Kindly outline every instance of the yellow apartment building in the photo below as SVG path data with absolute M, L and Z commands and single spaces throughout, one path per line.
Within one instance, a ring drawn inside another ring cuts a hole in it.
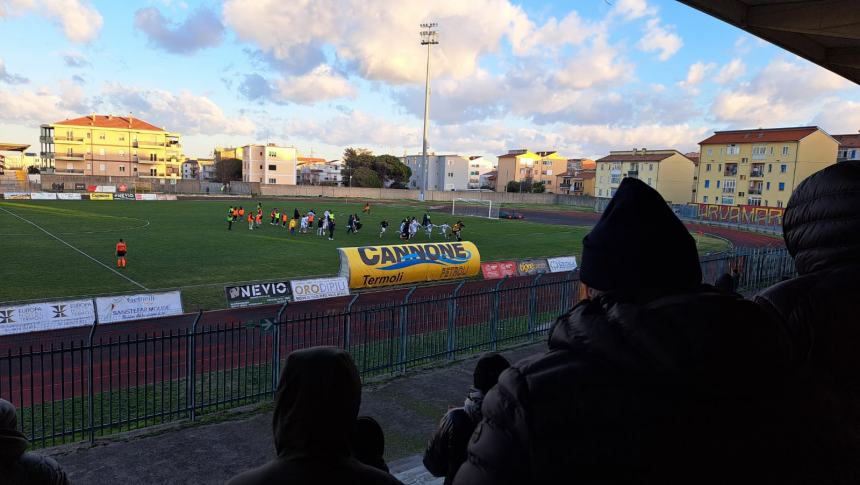
M 709 204 L 784 207 L 796 186 L 808 176 L 836 162 L 839 142 L 816 126 L 767 129 L 720 131 L 700 142 L 700 159 L 695 202 Z
M 50 172 L 66 174 L 181 178 L 182 150 L 179 134 L 170 132 L 142 120 L 130 116 L 93 115 L 41 125 L 40 155 L 43 168 Z
M 506 154 L 498 156 L 496 188 L 496 192 L 506 192 L 509 181 L 521 182 L 524 186 L 530 183 L 544 182 L 546 192 L 560 193 L 559 182 L 556 175 L 567 172 L 567 158 L 561 156 L 555 151 L 549 151 L 531 152 L 525 149 L 511 150 Z
M 608 156 L 596 160 L 597 181 L 595 186 L 597 198 L 611 198 L 615 193 L 622 179 L 626 177 L 638 178 L 657 190 L 668 203 L 683 204 L 691 201 L 694 172 L 694 162 L 678 151 L 673 149 L 649 150 L 644 148 L 627 151 L 611 151 Z

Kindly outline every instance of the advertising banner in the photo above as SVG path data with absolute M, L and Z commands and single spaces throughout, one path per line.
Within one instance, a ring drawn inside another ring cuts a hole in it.
M 90 193 L 89 196 L 89 200 L 113 200 L 114 198 L 114 194 L 110 193 Z
M 117 186 L 118 192 L 126 192 L 128 188 L 127 184 L 122 183 Z
M 82 183 L 75 183 L 74 186 L 74 190 L 81 191 L 83 191 L 87 189 L 87 188 L 86 184 Z
M 10 200 L 29 200 L 31 194 L 22 192 L 8 192 L 3 194 L 5 199 Z
M 112 296 L 95 298 L 99 324 L 113 323 L 183 314 L 180 291 L 175 291 L 170 292 Z
M 57 195 L 57 199 L 62 200 L 81 200 L 81 194 L 77 193 L 59 193 L 55 195 Z
M 324 278 L 297 280 L 290 281 L 294 301 L 304 301 L 345 296 L 349 296 L 349 284 L 345 277 L 334 277 L 330 278 Z
M 292 300 L 292 289 L 289 281 L 281 281 L 279 282 L 253 283 L 249 284 L 225 287 L 225 292 L 229 308 L 242 308 L 255 305 L 270 304 L 279 304 Z
M 52 330 L 92 325 L 95 320 L 95 313 L 92 299 L 38 303 L 15 306 L 0 306 L 0 335 L 20 334 L 48 330 Z
M 517 270 L 520 276 L 535 275 L 549 272 L 549 267 L 547 261 L 544 259 L 528 259 L 524 260 L 517 261 Z
M 57 193 L 35 192 L 30 194 L 31 200 L 57 200 Z
M 466 278 L 476 276 L 480 271 L 480 254 L 476 246 L 470 242 L 450 242 L 338 248 L 340 255 L 340 276 L 347 278 L 350 288 L 369 288 L 432 281 Z
M 548 258 L 547 261 L 549 268 L 550 272 L 568 272 L 573 271 L 578 268 L 575 256 L 571 256 L 567 257 L 562 257 Z
M 175 194 L 157 194 L 157 200 L 169 201 L 173 201 L 177 200 L 177 198 Z
M 135 195 L 130 193 L 115 193 L 117 194 L 113 194 L 113 199 L 116 200 L 135 200 Z
M 516 262 L 510 261 L 505 261 L 503 262 L 493 262 L 481 263 L 481 268 L 484 279 L 500 279 L 509 276 L 517 276 L 517 266 Z
M 110 193 L 115 193 L 116 191 L 116 186 L 114 185 L 97 185 L 96 188 L 95 192 Z
M 87 192 L 96 192 L 97 190 L 97 186 L 95 185 L 87 185 L 86 188 Z
M 157 198 L 156 194 L 135 194 L 135 199 L 138 200 L 157 200 Z

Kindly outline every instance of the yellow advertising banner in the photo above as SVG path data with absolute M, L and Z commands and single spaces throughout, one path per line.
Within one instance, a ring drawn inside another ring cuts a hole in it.
M 89 195 L 89 199 L 92 200 L 113 200 L 114 198 L 114 194 L 112 193 L 90 193 Z
M 460 279 L 478 275 L 480 271 L 480 254 L 473 242 L 448 242 L 339 248 L 340 258 L 340 276 L 347 278 L 350 288 L 370 288 L 431 281 Z

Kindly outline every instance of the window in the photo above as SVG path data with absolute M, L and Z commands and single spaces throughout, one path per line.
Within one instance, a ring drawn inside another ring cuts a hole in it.
M 703 203 L 708 203 L 708 196 L 706 195 L 707 196 L 703 196 Z
M 709 188 L 710 186 L 710 180 L 708 179 L 706 179 L 704 183 L 704 188 Z
M 778 208 L 782 208 L 783 206 L 783 202 L 781 201 L 777 201 L 777 206 Z
M 768 164 L 768 173 L 771 173 L 772 171 L 772 164 Z
M 277 170 L 277 166 L 273 164 L 269 164 L 268 166 L 268 170 L 272 171 L 276 171 Z
M 91 138 L 91 133 L 89 132 L 86 133 L 86 138 L 89 139 Z
M 785 189 L 785 183 L 783 182 L 779 182 L 778 190 L 780 191 L 784 191 Z
M 105 150 L 104 148 L 100 148 L 99 150 L 99 154 L 100 156 L 104 156 L 105 154 Z
M 107 169 L 106 168 L 105 164 L 100 164 L 99 166 L 99 170 L 103 172 Z
M 262 163 L 259 167 L 260 171 L 261 169 L 262 171 L 263 167 Z
M 726 196 L 722 197 L 722 203 L 728 205 L 732 205 L 734 204 L 734 200 L 733 197 L 724 197 Z
M 598 196 L 602 196 L 602 189 L 598 189 Z
M 770 148 L 769 146 L 769 155 L 773 155 L 774 153 L 774 149 L 772 145 Z
M 125 172 L 125 168 L 127 167 L 124 166 L 119 166 L 119 171 L 121 172 Z
M 125 141 L 125 136 L 119 136 L 119 141 Z
M 119 150 L 119 156 L 124 158 L 125 154 L 124 150 Z
M 787 173 L 787 164 L 781 164 L 780 167 L 780 173 Z
M 716 188 L 720 188 L 720 180 L 717 180 L 716 183 Z
M 764 159 L 766 155 L 767 146 L 754 146 L 752 150 L 752 158 L 755 160 Z
M 722 164 L 718 164 L 718 170 L 717 168 L 718 173 L 720 171 L 722 171 Z
M 713 150 L 712 148 L 708 148 L 706 152 L 708 157 L 713 155 Z
M 157 169 L 153 168 L 151 168 L 150 171 L 150 176 L 156 176 L 157 174 Z
M 101 140 L 105 140 L 105 136 L 106 137 L 104 132 L 100 132 L 99 135 L 99 139 Z
M 277 183 L 275 178 L 269 178 L 268 181 L 269 184 L 275 184 Z
M 453 178 L 454 174 L 450 172 L 449 171 L 448 176 L 449 178 Z
M 727 179 L 723 181 L 723 192 L 726 193 L 731 193 L 735 191 L 736 185 L 736 181 L 733 179 Z
M 761 206 L 762 200 L 759 198 L 749 198 L 748 201 L 748 205 L 757 206 Z
M 653 163 L 650 163 L 649 166 L 649 171 L 653 171 L 654 169 Z
M 789 153 L 789 147 L 788 145 L 784 145 L 782 149 L 782 154 L 783 156 L 787 156 Z
M 766 190 L 770 190 L 770 188 L 771 182 L 767 181 L 769 182 L 766 182 Z
M 649 177 L 647 183 L 649 186 L 652 185 L 652 179 L 653 178 Z
M 739 154 L 740 149 L 739 145 L 733 144 L 731 144 L 727 146 L 727 151 L 725 152 L 729 155 L 735 155 Z
M 711 164 L 706 164 L 706 171 L 709 172 L 711 171 Z
M 71 131 L 67 131 L 66 134 L 66 139 L 68 140 L 72 140 L 73 138 L 73 132 Z

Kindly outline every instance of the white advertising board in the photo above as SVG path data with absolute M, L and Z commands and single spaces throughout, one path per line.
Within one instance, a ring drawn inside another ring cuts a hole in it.
M 564 257 L 548 258 L 547 262 L 551 272 L 566 272 L 573 271 L 578 268 L 575 256 L 570 256 L 568 257 Z
M 293 296 L 293 301 L 304 301 L 345 296 L 349 295 L 349 285 L 345 277 L 334 277 L 330 278 L 322 278 L 298 280 L 290 280 Z
M 32 192 L 31 195 L 31 200 L 57 200 L 57 193 L 36 192 Z
M 146 193 L 144 194 L 135 194 L 136 201 L 137 200 L 157 200 L 157 195 L 155 194 Z
M 175 315 L 183 314 L 180 291 L 171 292 L 112 296 L 95 298 L 99 324 L 113 323 Z
M 77 193 L 57 193 L 56 195 L 58 200 L 81 200 L 81 194 Z
M 95 313 L 92 299 L 83 300 L 56 301 L 13 306 L 0 306 L 0 335 L 8 335 L 93 325 L 95 318 Z
M 106 193 L 116 193 L 116 186 L 114 185 L 97 185 L 96 188 L 95 192 Z

